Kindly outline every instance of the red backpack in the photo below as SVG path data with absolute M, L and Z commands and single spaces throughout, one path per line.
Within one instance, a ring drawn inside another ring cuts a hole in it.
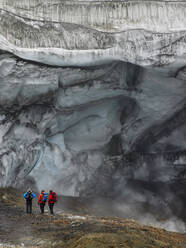
M 56 192 L 52 192 L 52 200 L 53 202 L 57 202 L 57 196 Z

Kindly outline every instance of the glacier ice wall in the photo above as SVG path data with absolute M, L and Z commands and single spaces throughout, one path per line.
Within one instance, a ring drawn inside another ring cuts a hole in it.
M 121 196 L 128 197 L 135 191 L 132 200 L 153 202 L 151 192 L 173 206 L 176 198 L 183 205 L 186 170 L 186 130 L 185 126 L 186 116 L 186 24 L 185 1 L 75 1 L 36 0 L 1 0 L 0 5 L 0 186 L 26 187 L 31 185 L 39 190 L 52 188 L 63 194 L 76 196 L 83 195 Z
M 76 1 L 40 0 L 21 0 L 17 1 L 11 0 L 1 0 L 0 7 L 4 10 L 29 19 L 46 20 L 54 22 L 74 23 L 98 29 L 98 30 L 115 32 L 128 29 L 141 29 L 143 28 L 148 30 L 162 32 L 184 30 L 185 26 L 184 22 L 186 13 L 185 6 L 186 5 L 185 1 L 171 0 L 173 1 L 163 1 L 153 0 L 149 1 L 145 0 L 139 0 L 122 1 L 118 0 L 110 1 L 101 0 L 97 1 L 91 0 Z

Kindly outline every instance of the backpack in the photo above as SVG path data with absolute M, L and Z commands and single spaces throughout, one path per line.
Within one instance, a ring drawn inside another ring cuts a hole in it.
M 32 198 L 32 193 L 28 193 L 27 191 L 26 199 L 28 200 L 32 200 L 33 196 Z
M 44 202 L 46 202 L 48 198 L 48 194 L 44 192 L 43 194 L 42 192 L 42 197 L 41 201 Z
M 57 196 L 56 192 L 52 192 L 52 195 L 53 199 L 52 200 L 54 203 L 57 202 Z

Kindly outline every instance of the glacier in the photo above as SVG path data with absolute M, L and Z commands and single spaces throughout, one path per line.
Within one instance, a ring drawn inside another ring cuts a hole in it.
M 186 184 L 186 69 L 186 1 L 133 1 L 95 1 L 19 0 L 0 0 L 0 186 L 31 187 L 36 190 L 48 190 L 52 189 L 65 195 L 76 196 L 121 196 L 126 198 L 133 193 L 133 200 L 155 203 L 151 193 L 158 196 L 163 208 L 168 205 L 175 209 L 175 202 L 179 203 L 178 213 L 184 206 L 184 191 Z

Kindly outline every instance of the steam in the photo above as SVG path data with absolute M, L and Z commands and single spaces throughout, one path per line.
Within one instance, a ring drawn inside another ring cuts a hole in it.
M 186 232 L 186 227 L 184 222 L 179 218 L 172 214 L 170 217 L 165 217 L 167 216 L 161 217 L 156 215 L 152 213 L 148 212 L 145 213 L 144 209 L 138 204 L 134 204 L 135 206 L 130 205 L 132 204 L 126 203 L 116 203 L 115 206 L 117 212 L 118 210 L 119 215 L 126 218 L 130 218 L 134 219 L 140 223 L 146 225 L 148 225 L 164 229 L 168 231 L 184 233 Z M 171 211 L 168 207 L 167 211 L 170 215 Z M 161 212 L 161 208 L 159 206 L 159 212 Z
M 156 155 L 156 157 L 151 159 L 143 158 L 141 161 L 140 157 L 137 162 L 133 164 L 132 168 L 128 166 L 124 166 L 124 177 L 120 179 L 117 185 L 117 189 L 120 193 L 120 197 L 116 197 L 116 202 L 114 207 L 116 213 L 125 218 L 132 218 L 143 224 L 155 226 L 169 231 L 185 233 L 186 231 L 186 227 L 184 221 L 185 216 L 184 209 L 184 199 L 183 190 L 179 190 L 183 187 L 184 177 L 180 178 L 179 176 L 184 168 L 182 167 L 183 161 L 185 162 L 186 155 L 175 156 L 175 159 L 169 160 L 164 157 L 166 156 Z M 128 174 L 129 170 L 133 172 Z
M 183 233 L 186 232 L 186 227 L 183 221 L 174 216 L 170 218 L 167 220 L 160 220 L 158 221 L 154 216 L 150 214 L 146 214 L 141 218 L 139 218 L 138 222 L 145 224 L 145 225 L 149 225 L 157 227 L 162 228 L 168 231 L 177 232 Z

